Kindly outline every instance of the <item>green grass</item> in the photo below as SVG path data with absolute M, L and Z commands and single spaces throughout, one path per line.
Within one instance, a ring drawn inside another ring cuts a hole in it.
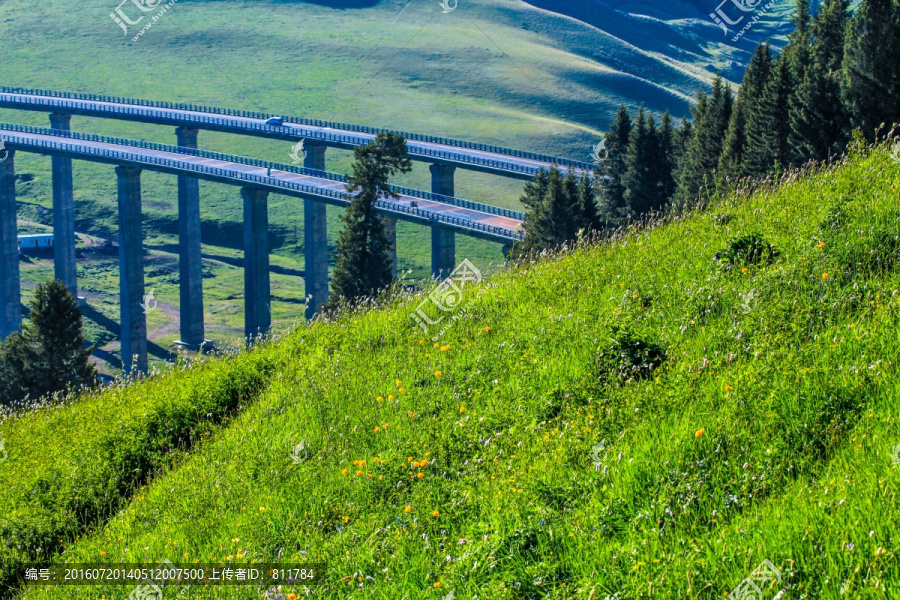
M 465 291 L 466 312 L 437 340 L 424 336 L 409 316 L 422 298 L 399 299 L 384 308 L 294 330 L 247 357 L 225 359 L 208 368 L 233 382 L 249 372 L 254 355 L 273 367 L 258 395 L 223 426 L 194 418 L 209 434 L 184 451 L 159 443 L 148 454 L 159 468 L 145 481 L 125 477 L 124 498 L 111 494 L 106 481 L 121 456 L 148 461 L 135 448 L 147 412 L 164 432 L 168 390 L 188 390 L 193 371 L 169 373 L 158 380 L 15 416 L 0 426 L 10 457 L 0 465 L 6 570 L 50 535 L 64 546 L 53 560 L 87 562 L 308 560 L 327 564 L 326 583 L 314 589 L 315 598 L 442 598 L 453 589 L 456 598 L 721 598 L 768 558 L 784 576 L 765 591 L 768 599 L 784 588 L 786 599 L 893 598 L 900 594 L 898 471 L 890 455 L 900 439 L 897 416 L 900 405 L 900 257 L 898 240 L 900 171 L 881 146 L 817 173 L 791 174 L 780 182 L 718 200 L 709 208 L 605 243 L 519 264 Z M 713 259 L 733 241 L 753 233 L 775 247 L 778 259 L 727 269 Z M 132 587 L 28 589 L 27 598 L 126 598 Z M 104 499 L 110 505 L 77 520 L 77 497 Z M 218 588 L 213 596 L 194 586 L 192 597 L 247 598 L 247 588 Z M 303 439 L 309 459 L 294 465 L 290 450 Z M 643 357 L 655 363 L 632 369 L 622 356 Z M 93 439 L 110 440 L 93 459 Z M 79 433 L 77 424 L 90 422 L 91 434 Z

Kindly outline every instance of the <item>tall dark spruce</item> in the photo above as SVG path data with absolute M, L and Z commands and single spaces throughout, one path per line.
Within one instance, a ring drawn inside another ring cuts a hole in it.
M 380 198 L 398 196 L 389 187 L 388 178 L 399 172 L 406 173 L 411 170 L 411 161 L 408 156 L 405 138 L 399 134 L 382 132 L 370 143 L 355 149 L 352 173 L 346 186 L 351 203 L 340 219 L 344 225 L 337 241 L 335 254 L 337 263 L 332 275 L 332 291 L 328 309 L 375 295 L 389 285 L 393 279 L 390 255 L 393 246 L 386 236 L 383 222 L 376 212 L 374 205 Z
M 19 401 L 28 398 L 32 400 L 51 394 L 77 388 L 94 386 L 97 382 L 97 372 L 93 365 L 89 363 L 92 347 L 86 348 L 82 317 L 77 301 L 60 281 L 51 281 L 38 285 L 29 306 L 29 318 L 22 323 L 21 332 L 14 332 L 0 346 L 0 397 L 5 402 Z

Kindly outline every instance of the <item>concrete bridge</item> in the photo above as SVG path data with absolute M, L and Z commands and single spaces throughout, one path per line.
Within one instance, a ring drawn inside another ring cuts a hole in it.
M 346 206 L 345 176 L 325 172 L 325 151 L 328 146 L 348 149 L 370 142 L 381 129 L 287 117 L 282 127 L 264 124 L 273 115 L 101 96 L 0 88 L 0 107 L 50 112 L 50 129 L 0 123 L 0 135 L 9 153 L 0 165 L 0 336 L 5 337 L 20 326 L 21 314 L 16 234 L 15 155 L 17 151 L 51 155 L 53 179 L 54 273 L 74 295 L 76 291 L 72 158 L 117 165 L 120 256 L 120 297 L 123 366 L 145 372 L 147 365 L 146 317 L 140 306 L 144 293 L 140 176 L 142 169 L 164 172 L 178 176 L 181 342 L 193 348 L 204 342 L 199 203 L 199 179 L 240 186 L 244 204 L 245 288 L 245 333 L 249 338 L 265 333 L 270 326 L 267 197 L 272 192 L 304 199 L 305 275 L 308 319 L 326 302 L 329 294 L 325 205 Z M 411 158 L 431 162 L 432 193 L 394 186 L 400 199 L 384 199 L 376 203 L 390 237 L 395 237 L 396 220 L 407 220 L 432 227 L 432 274 L 450 273 L 455 264 L 455 233 L 503 243 L 522 239 L 522 213 L 454 198 L 454 172 L 457 167 L 525 179 L 554 164 L 579 172 L 591 168 L 589 164 L 485 145 L 407 133 Z M 199 129 L 291 140 L 306 140 L 304 168 L 197 149 Z M 121 119 L 176 126 L 177 146 L 70 132 L 71 114 Z
M 410 158 L 441 166 L 440 185 L 450 185 L 449 190 L 431 190 L 438 193 L 452 196 L 453 167 L 530 180 L 541 169 L 556 165 L 563 171 L 592 172 L 593 164 L 490 145 L 440 137 L 364 126 L 273 114 L 122 97 L 19 88 L 0 87 L 0 108 L 126 120 L 194 129 L 209 130 L 291 141 L 307 140 L 305 146 L 308 151 L 314 147 L 351 149 L 369 143 L 380 132 L 394 131 L 406 137 Z M 266 119 L 277 116 L 285 120 L 282 126 L 265 125 Z M 312 167 L 324 170 L 324 163 Z M 315 151 L 324 158 L 324 150 Z

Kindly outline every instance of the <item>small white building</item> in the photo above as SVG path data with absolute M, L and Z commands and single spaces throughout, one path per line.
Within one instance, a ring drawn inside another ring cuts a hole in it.
M 38 234 L 18 235 L 18 248 L 23 249 L 48 248 L 53 248 L 54 233 L 48 233 L 46 234 Z

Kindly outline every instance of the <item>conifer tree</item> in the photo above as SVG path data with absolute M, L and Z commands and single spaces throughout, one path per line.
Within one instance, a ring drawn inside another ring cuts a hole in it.
M 802 144 L 798 144 L 796 137 L 791 132 L 795 115 L 802 115 L 801 99 L 799 93 L 800 84 L 804 81 L 811 62 L 811 44 L 810 29 L 812 19 L 809 0 L 796 0 L 795 11 L 793 18 L 794 30 L 788 37 L 788 43 L 784 50 L 782 55 L 788 70 L 790 85 L 790 90 L 788 98 L 788 141 L 787 160 L 789 164 L 800 165 L 806 161 L 806 157 L 802 150 Z
M 578 184 L 578 197 L 580 218 L 579 229 L 586 229 L 588 232 L 601 230 L 602 226 L 597 207 L 596 200 L 595 180 L 586 172 L 581 175 Z
M 749 168 L 761 174 L 774 168 L 783 169 L 791 164 L 792 155 L 788 142 L 790 131 L 789 109 L 791 93 L 791 78 L 787 62 L 783 57 L 779 57 L 774 66 L 760 102 L 758 123 L 760 122 L 761 144 L 757 145 L 751 144 L 748 156 Z
M 694 116 L 693 133 L 688 144 L 679 175 L 678 190 L 676 194 L 676 203 L 682 206 L 691 206 L 709 193 L 703 188 L 714 180 L 733 105 L 733 96 L 730 89 L 721 77 L 717 76 L 713 84 L 710 96 L 701 91 L 696 95 L 696 103 L 692 110 Z
M 589 231 L 601 228 L 595 201 L 595 184 L 588 173 L 583 173 L 579 179 L 571 170 L 564 177 L 557 166 L 553 166 L 549 171 L 541 170 L 532 181 L 527 184 L 521 201 L 527 208 L 524 220 L 525 238 L 514 250 L 514 254 L 519 255 L 526 252 L 552 249 L 576 240 L 580 231 L 584 230 Z
M 0 397 L 7 401 L 16 401 L 28 397 L 35 400 L 43 396 L 83 386 L 94 386 L 97 381 L 97 371 L 88 361 L 93 348 L 84 348 L 85 340 L 81 313 L 76 300 L 61 281 L 52 281 L 38 285 L 30 304 L 29 319 L 23 322 L 21 332 L 14 332 L 0 347 Z
M 652 116 L 646 117 L 641 106 L 636 119 L 630 137 L 626 162 L 626 169 L 623 181 L 625 188 L 625 201 L 627 209 L 627 216 L 632 219 L 648 211 L 653 204 L 656 192 L 653 179 L 650 173 L 651 161 L 655 152 L 656 140 L 656 127 Z
M 753 154 L 760 153 L 766 132 L 763 125 L 765 118 L 760 109 L 765 88 L 770 78 L 773 59 L 769 42 L 765 44 L 758 44 L 753 57 L 745 72 L 744 79 L 732 112 L 719 163 L 719 178 L 724 181 L 725 177 L 736 178 L 763 173 L 768 167 L 759 168 L 759 159 L 754 159 Z
M 568 170 L 566 175 L 563 179 L 563 193 L 558 206 L 559 214 L 556 229 L 559 235 L 565 242 L 576 239 L 578 231 L 583 228 L 583 220 L 582 209 L 579 197 L 579 188 L 578 179 L 572 170 Z
M 389 252 L 391 245 L 386 237 L 383 223 L 373 206 L 381 197 L 398 197 L 389 187 L 388 178 L 398 172 L 405 173 L 411 171 L 411 162 L 407 153 L 406 140 L 400 134 L 382 132 L 370 143 L 355 149 L 352 173 L 346 186 L 351 204 L 341 217 L 344 227 L 336 244 L 337 263 L 332 276 L 332 291 L 329 308 L 375 295 L 378 291 L 388 286 L 392 280 L 392 270 Z
M 825 0 L 810 26 L 811 45 L 809 63 L 806 67 L 802 80 L 796 82 L 796 97 L 790 103 L 790 145 L 796 161 L 804 162 L 809 159 L 824 160 L 841 152 L 848 138 L 848 117 L 843 106 L 840 83 L 843 59 L 844 37 L 848 14 L 847 0 Z
M 900 68 L 898 64 L 900 48 L 900 7 L 896 1 L 886 0 L 862 0 L 861 4 L 849 22 L 845 41 L 841 80 L 842 95 L 850 117 L 850 128 L 859 128 L 870 141 L 874 139 L 875 130 L 882 123 L 888 124 L 900 123 Z
M 693 135 L 693 123 L 684 116 L 675 134 L 672 156 L 672 174 L 674 189 L 673 193 L 668 200 L 672 201 L 677 196 L 678 188 L 678 183 L 680 180 L 682 168 L 688 145 Z
M 597 179 L 600 183 L 600 218 L 609 225 L 616 226 L 621 222 L 627 211 L 624 195 L 625 191 L 623 180 L 625 172 L 625 164 L 632 126 L 632 118 L 623 104 L 618 110 L 614 121 L 604 139 L 608 155 L 607 159 L 601 163 L 596 171 Z
M 674 176 L 675 166 L 675 157 L 677 150 L 679 133 L 674 126 L 672 117 L 668 110 L 663 115 L 657 136 L 657 144 L 656 151 L 651 163 L 651 172 L 655 174 L 655 185 L 657 189 L 657 197 L 652 209 L 658 210 L 671 201 L 676 189 L 676 181 Z

